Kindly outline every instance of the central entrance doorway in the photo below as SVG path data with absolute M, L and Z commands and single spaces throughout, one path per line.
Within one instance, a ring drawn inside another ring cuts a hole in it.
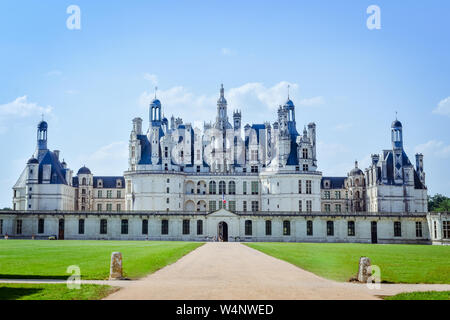
M 60 219 L 59 222 L 59 226 L 58 231 L 59 231 L 58 235 L 58 239 L 60 240 L 64 240 L 64 234 L 65 226 L 64 219 Z
M 227 223 L 222 221 L 218 225 L 218 239 L 219 241 L 228 242 L 228 227 Z

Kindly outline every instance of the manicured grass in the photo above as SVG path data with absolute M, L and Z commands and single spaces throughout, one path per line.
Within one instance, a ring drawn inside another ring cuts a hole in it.
M 435 291 L 430 291 L 428 292 L 419 292 L 403 293 L 393 296 L 384 297 L 383 299 L 386 300 L 450 300 L 450 291 L 437 292 Z
M 68 266 L 75 265 L 80 267 L 82 280 L 103 280 L 109 277 L 110 258 L 112 252 L 121 252 L 123 256 L 123 264 L 124 276 L 133 279 L 141 277 L 176 261 L 186 254 L 202 245 L 202 243 L 182 242 L 123 241 L 52 241 L 30 240 L 0 240 L 0 279 L 67 279 L 70 274 L 66 273 Z
M 68 289 L 66 284 L 0 284 L 0 300 L 96 300 L 101 299 L 113 292 L 117 290 L 116 288 L 104 285 L 81 285 L 81 289 Z
M 450 284 L 450 246 L 400 245 L 343 244 L 285 243 L 249 243 L 248 246 L 280 259 L 291 263 L 325 278 L 341 281 L 347 281 L 352 277 L 356 276 L 358 269 L 358 264 L 360 256 L 366 256 L 370 258 L 373 265 L 378 265 L 381 270 L 381 281 L 393 283 L 427 283 Z

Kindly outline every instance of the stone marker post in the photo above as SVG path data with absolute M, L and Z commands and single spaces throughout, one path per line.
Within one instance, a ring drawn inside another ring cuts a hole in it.
M 112 280 L 119 280 L 123 278 L 122 273 L 122 254 L 119 252 L 113 252 L 111 256 L 110 272 L 110 276 L 109 279 Z
M 367 257 L 360 257 L 359 264 L 358 275 L 357 277 L 359 282 L 367 283 L 368 278 L 372 275 L 367 271 L 367 270 L 370 265 L 371 267 L 371 262 L 369 258 Z

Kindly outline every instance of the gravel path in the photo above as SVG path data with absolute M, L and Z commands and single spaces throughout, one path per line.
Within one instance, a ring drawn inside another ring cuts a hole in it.
M 369 299 L 378 299 L 382 296 L 414 291 L 450 291 L 450 285 L 428 284 L 382 284 L 380 290 L 370 290 L 365 284 L 343 283 L 325 279 L 285 262 L 238 243 L 207 243 L 174 263 L 140 280 L 128 281 L 103 281 L 99 280 L 81 281 L 86 284 L 102 284 L 122 287 L 122 289 L 105 298 L 112 300 L 142 299 L 147 300 L 157 299 L 166 300 L 268 300 L 291 299 L 297 300 L 308 299 L 344 299 L 348 300 Z M 0 283 L 64 283 L 64 280 L 0 280 Z

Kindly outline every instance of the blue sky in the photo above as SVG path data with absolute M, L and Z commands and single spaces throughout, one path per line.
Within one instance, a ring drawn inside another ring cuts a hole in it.
M 148 126 L 148 104 L 157 84 L 165 115 L 181 116 L 185 122 L 214 120 L 220 84 L 224 83 L 230 110 L 241 109 L 244 124 L 276 120 L 276 106 L 286 101 L 287 85 L 291 85 L 291 95 L 296 105 L 297 129 L 314 120 L 318 127 L 318 165 L 324 175 L 342 176 L 352 169 L 355 160 L 359 160 L 362 168 L 368 167 L 370 154 L 390 148 L 390 126 L 396 111 L 404 127 L 405 148 L 412 162 L 416 152 L 423 152 L 429 192 L 450 195 L 450 76 L 450 26 L 448 1 L 278 1 L 60 1 L 39 1 L 3 0 L 0 5 L 0 134 L 3 155 L 0 159 L 0 207 L 11 206 L 12 187 L 35 148 L 35 130 L 43 112 L 49 124 L 49 148 L 61 150 L 61 156 L 75 172 L 85 163 L 97 175 L 120 175 L 127 167 L 127 143 L 133 118 L 140 115 Z M 81 8 L 81 30 L 68 30 L 66 8 L 73 3 Z M 366 8 L 373 3 L 381 8 L 381 30 L 368 30 Z

